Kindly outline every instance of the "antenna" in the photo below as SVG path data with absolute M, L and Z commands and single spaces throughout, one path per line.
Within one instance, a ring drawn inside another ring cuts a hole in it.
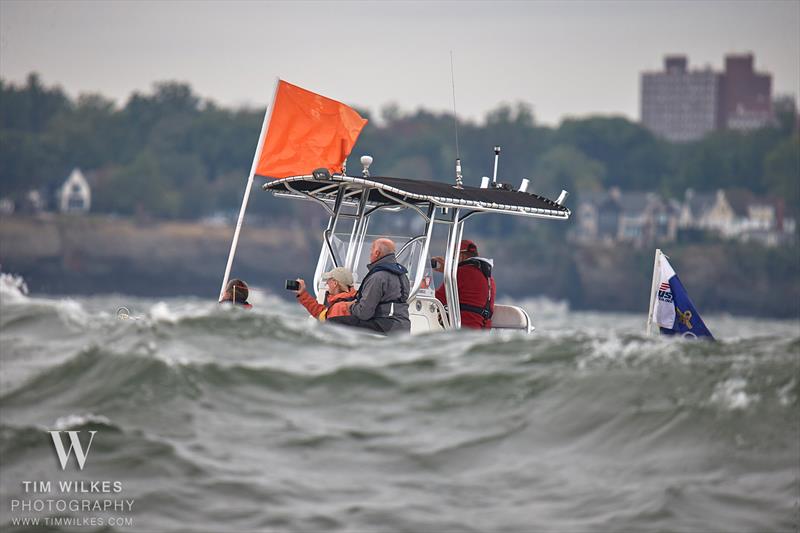
M 492 184 L 496 187 L 498 163 L 499 157 L 501 150 L 501 146 L 497 145 L 493 147 L 495 156 L 494 161 L 494 169 L 493 173 Z
M 463 180 L 461 167 L 460 152 L 458 134 L 458 124 L 456 107 L 454 75 L 453 58 L 453 53 L 451 49 L 450 53 L 451 73 L 452 95 L 453 99 L 454 119 L 455 140 L 456 148 L 456 162 L 455 166 L 456 174 L 456 188 L 463 188 Z

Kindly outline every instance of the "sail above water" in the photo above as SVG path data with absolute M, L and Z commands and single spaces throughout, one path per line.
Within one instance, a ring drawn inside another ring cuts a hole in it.
M 713 339 L 713 335 L 709 331 L 689 297 L 687 292 L 667 258 L 658 248 L 656 253 L 653 277 L 651 299 L 647 328 L 648 335 L 652 324 L 659 326 L 661 333 L 667 335 L 680 335 L 686 337 L 705 337 Z

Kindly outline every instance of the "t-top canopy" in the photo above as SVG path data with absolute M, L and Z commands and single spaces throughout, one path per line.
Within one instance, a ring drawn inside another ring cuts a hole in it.
M 368 190 L 368 202 L 372 205 L 400 206 L 403 202 L 418 205 L 428 203 L 441 207 L 465 208 L 481 211 L 498 212 L 539 217 L 567 219 L 570 215 L 569 209 L 547 198 L 530 193 L 492 188 L 485 189 L 467 186 L 457 188 L 450 184 L 440 182 L 388 177 L 371 177 L 365 178 L 340 175 L 334 175 L 329 179 L 315 179 L 312 175 L 288 177 L 263 184 L 263 189 L 293 195 L 303 196 L 302 193 L 324 200 L 334 200 L 338 190 L 337 185 L 346 184 L 351 185 L 348 192 L 357 189 Z M 361 193 L 347 194 L 354 200 L 359 198 Z

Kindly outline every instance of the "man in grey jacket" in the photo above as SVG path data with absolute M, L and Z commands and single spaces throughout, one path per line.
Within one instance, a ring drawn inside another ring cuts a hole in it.
M 410 291 L 410 286 L 407 269 L 396 261 L 394 241 L 386 238 L 380 238 L 373 241 L 370 256 L 369 271 L 362 281 L 354 301 L 350 308 L 350 316 L 334 317 L 328 320 L 332 323 L 367 328 L 381 333 L 410 332 L 410 324 L 407 301 Z

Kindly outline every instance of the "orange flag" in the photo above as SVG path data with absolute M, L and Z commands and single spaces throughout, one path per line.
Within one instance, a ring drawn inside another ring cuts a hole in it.
M 349 154 L 367 120 L 362 118 L 355 110 L 341 103 L 280 80 L 279 80 L 270 120 L 257 165 L 255 174 L 267 178 L 282 178 L 290 176 L 309 174 L 316 168 L 325 167 L 332 173 L 341 173 L 343 161 Z

